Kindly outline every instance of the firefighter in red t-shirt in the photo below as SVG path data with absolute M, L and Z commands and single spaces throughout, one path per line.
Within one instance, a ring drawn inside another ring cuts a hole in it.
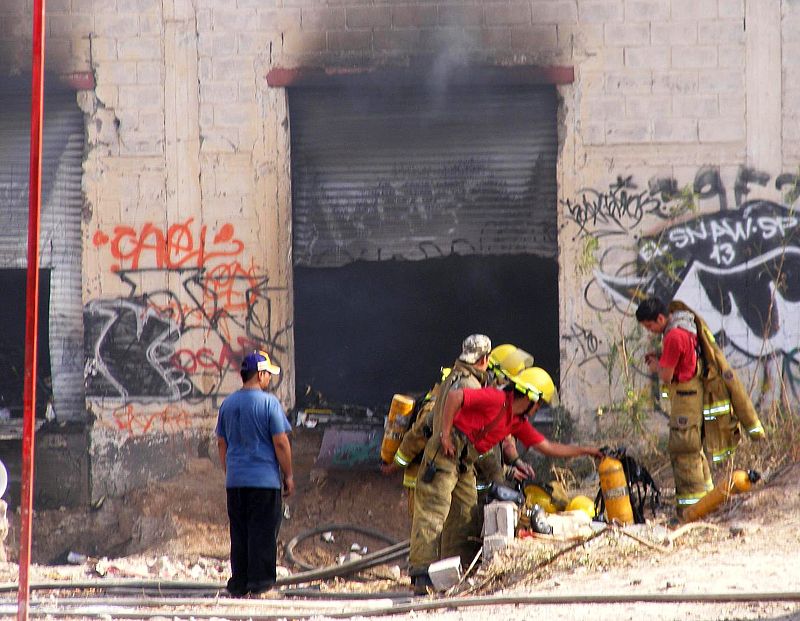
M 664 303 L 658 298 L 649 298 L 639 305 L 636 312 L 637 321 L 649 332 L 662 335 L 662 353 L 650 352 L 644 358 L 650 373 L 657 374 L 667 390 L 670 402 L 669 437 L 668 448 L 675 483 L 677 513 L 680 518 L 686 508 L 696 503 L 713 488 L 709 465 L 703 450 L 702 439 L 703 409 L 703 391 L 701 379 L 701 367 L 697 354 L 697 333 L 693 314 L 685 311 L 670 312 Z
M 474 462 L 510 434 L 526 445 L 546 455 L 556 457 L 574 457 L 584 455 L 601 457 L 600 450 L 594 447 L 562 444 L 547 440 L 527 421 L 527 416 L 536 412 L 542 403 L 550 403 L 555 393 L 555 387 L 549 375 L 541 368 L 531 367 L 510 378 L 510 383 L 502 389 L 494 387 L 475 389 L 452 390 L 448 393 L 439 419 L 434 418 L 434 434 L 426 446 L 415 493 L 415 505 L 409 554 L 410 573 L 414 578 L 417 593 L 422 591 L 419 586 L 424 585 L 430 563 L 439 559 L 439 548 L 444 520 L 451 511 L 475 511 L 474 498 L 467 497 L 463 490 L 474 489 Z

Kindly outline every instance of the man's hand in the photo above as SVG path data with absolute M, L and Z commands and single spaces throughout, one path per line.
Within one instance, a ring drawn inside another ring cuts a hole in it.
M 658 372 L 659 366 L 658 364 L 659 358 L 656 352 L 651 351 L 646 354 L 644 359 L 647 367 L 650 373 L 654 374 Z
M 284 477 L 283 484 L 282 496 L 287 497 L 292 496 L 295 490 L 295 485 L 294 480 L 292 476 L 287 476 L 289 477 Z
M 445 456 L 450 457 L 455 457 L 455 448 L 450 433 L 446 434 L 442 433 L 440 440 L 442 450 Z
M 512 465 L 513 478 L 518 481 L 535 478 L 535 471 L 532 466 L 520 458 L 517 458 Z
M 387 464 L 381 461 L 380 469 L 381 473 L 385 476 L 389 476 L 395 474 L 399 470 L 399 466 L 395 462 L 391 462 Z

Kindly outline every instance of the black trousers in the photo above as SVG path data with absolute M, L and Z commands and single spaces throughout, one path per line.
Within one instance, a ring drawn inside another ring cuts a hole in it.
M 281 490 L 262 488 L 227 488 L 227 508 L 230 526 L 232 576 L 228 584 L 228 590 L 233 594 L 243 594 L 251 591 L 263 589 L 276 581 L 277 537 L 282 518 Z

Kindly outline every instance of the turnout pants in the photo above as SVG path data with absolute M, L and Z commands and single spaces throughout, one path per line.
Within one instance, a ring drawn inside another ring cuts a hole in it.
M 488 500 L 488 493 L 493 481 L 505 483 L 502 462 L 502 454 L 500 445 L 496 445 L 489 451 L 479 456 L 475 462 L 476 486 L 476 509 L 470 512 L 471 519 L 465 528 L 455 528 L 446 523 L 442 531 L 441 552 L 441 559 L 457 555 L 461 558 L 462 566 L 466 569 L 482 546 L 482 534 L 484 518 L 484 508 Z
M 231 555 L 232 576 L 228 583 L 228 590 L 233 594 L 241 594 L 262 589 L 276 583 L 277 537 L 282 518 L 281 501 L 281 489 L 243 488 L 227 488 L 227 508 L 230 525 Z
M 703 391 L 699 372 L 689 381 L 669 385 L 670 413 L 668 450 L 672 466 L 676 492 L 676 503 L 679 516 L 685 508 L 696 503 L 713 488 L 713 484 L 707 459 L 703 451 L 702 436 L 703 412 Z
M 456 459 L 443 456 L 438 438 L 430 440 L 426 447 L 414 494 L 415 500 L 411 534 L 409 561 L 412 575 L 423 573 L 432 562 L 451 556 L 461 555 L 464 536 L 472 530 L 477 508 L 477 494 L 475 485 L 474 450 L 461 433 L 455 432 L 454 437 Z M 432 481 L 426 483 L 423 479 L 428 466 L 433 461 L 437 470 Z M 462 565 L 472 560 L 462 558 Z

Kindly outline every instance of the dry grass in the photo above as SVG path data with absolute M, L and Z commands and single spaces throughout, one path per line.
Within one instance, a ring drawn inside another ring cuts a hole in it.
M 768 474 L 776 471 L 788 464 L 800 462 L 800 419 L 794 411 L 773 405 L 767 413 L 762 415 L 762 422 L 766 431 L 766 436 L 763 440 L 756 442 L 745 440 L 740 444 L 735 457 L 736 466 L 756 469 L 763 473 Z
M 639 537 L 652 545 L 644 545 L 635 539 L 627 536 L 618 528 L 608 528 L 581 542 L 561 542 L 542 539 L 517 539 L 506 549 L 496 553 L 491 562 L 478 573 L 477 589 L 485 592 L 513 586 L 523 586 L 540 582 L 559 572 L 601 572 L 612 567 L 625 567 L 634 565 L 642 559 L 661 554 L 652 548 L 663 544 L 665 530 L 657 524 L 639 530 Z M 706 532 L 695 537 L 709 538 Z M 697 541 L 687 539 L 687 543 L 693 544 Z

